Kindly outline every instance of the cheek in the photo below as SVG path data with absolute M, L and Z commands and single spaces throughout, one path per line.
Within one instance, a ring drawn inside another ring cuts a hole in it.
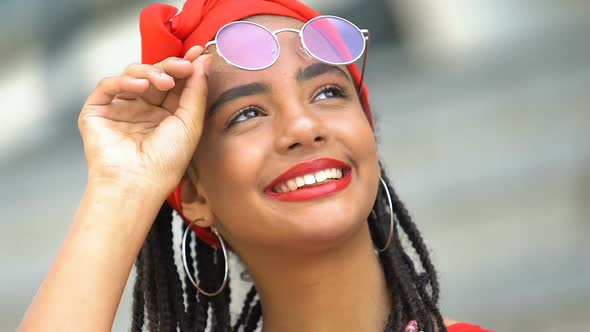
M 362 111 L 355 112 L 343 122 L 339 124 L 338 128 L 334 128 L 338 133 L 356 164 L 359 178 L 362 186 L 361 190 L 363 193 L 358 202 L 362 201 L 363 210 L 363 214 L 368 215 L 374 203 L 381 173 L 378 156 L 378 149 L 374 133 L 364 113 Z
M 260 173 L 269 148 L 268 143 L 255 137 L 248 137 L 244 134 L 229 138 L 205 138 L 199 148 L 198 155 L 199 174 L 211 208 L 222 222 L 229 223 L 233 220 L 248 218 L 248 213 L 252 211 L 251 207 L 256 199 L 257 192 L 260 188 Z
M 355 148 L 360 150 L 365 158 L 372 159 L 370 160 L 376 163 L 378 162 L 377 154 L 377 145 L 374 132 L 369 123 L 364 113 L 362 113 L 355 126 L 353 126 L 352 133 L 356 138 L 355 143 Z
M 377 145 L 374 133 L 366 116 L 362 110 L 357 110 L 346 113 L 346 115 L 339 118 L 332 118 L 330 122 L 330 130 L 336 134 L 336 139 L 343 142 L 343 143 L 356 160 L 364 166 L 370 167 L 376 164 L 378 170 Z

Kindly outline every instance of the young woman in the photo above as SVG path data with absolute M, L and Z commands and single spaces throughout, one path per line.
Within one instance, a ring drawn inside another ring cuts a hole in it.
M 479 327 L 445 320 L 438 307 L 439 284 L 424 242 L 379 163 L 366 90 L 353 62 L 366 55 L 368 32 L 343 19 L 319 14 L 295 0 L 221 0 L 217 1 L 189 0 L 179 15 L 174 7 L 153 4 L 141 13 L 143 64 L 130 65 L 120 76 L 103 79 L 88 98 L 78 119 L 88 163 L 88 185 L 73 225 L 53 265 L 21 325 L 22 331 L 109 331 L 132 265 L 136 263 L 132 330 L 180 331 L 253 331 L 260 325 L 263 331 L 483 331 Z M 230 250 L 240 258 L 254 282 L 239 314 L 232 318 L 229 311 L 230 293 L 227 255 Z M 173 209 L 183 218 L 181 268 L 175 265 L 172 223 Z M 408 252 L 401 242 L 406 236 L 415 253 Z

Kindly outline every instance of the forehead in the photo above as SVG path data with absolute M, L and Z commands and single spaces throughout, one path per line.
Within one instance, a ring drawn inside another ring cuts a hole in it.
M 277 30 L 283 28 L 291 28 L 300 29 L 305 23 L 294 18 L 282 16 L 270 15 L 256 15 L 254 16 L 248 17 L 242 20 L 253 22 L 261 25 L 272 31 Z

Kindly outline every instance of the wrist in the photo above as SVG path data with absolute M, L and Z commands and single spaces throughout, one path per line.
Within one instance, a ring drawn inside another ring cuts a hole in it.
M 121 215 L 125 215 L 129 218 L 137 219 L 141 220 L 147 217 L 146 221 L 151 222 L 162 206 L 169 194 L 161 190 L 154 186 L 123 181 L 115 181 L 100 179 L 89 180 L 83 198 L 83 203 L 87 206 L 91 208 L 103 209 Z
M 169 195 L 172 193 L 173 189 L 167 189 L 167 186 L 144 179 L 135 179 L 130 177 L 122 178 L 89 177 L 87 182 L 86 193 L 91 193 L 104 196 L 113 197 L 125 201 L 130 201 L 149 202 L 157 204 L 159 208 Z
M 95 243 L 109 243 L 113 246 L 129 246 L 134 248 L 138 251 L 153 223 L 165 199 L 162 194 L 151 193 L 145 190 L 130 186 L 101 182 L 89 183 L 83 196 L 74 221 L 74 228 L 81 229 L 92 234 L 92 238 L 103 239 Z

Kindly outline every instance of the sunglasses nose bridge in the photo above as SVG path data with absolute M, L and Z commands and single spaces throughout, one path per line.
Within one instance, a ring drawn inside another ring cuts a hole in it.
M 300 32 L 300 30 L 292 28 L 284 28 L 280 29 L 273 31 L 273 34 L 277 35 L 278 34 L 284 32 L 291 32 L 299 34 Z
M 313 58 L 305 48 L 302 42 L 301 43 L 297 48 L 297 54 L 298 54 L 305 60 L 310 60 Z M 301 42 L 302 38 L 301 30 L 296 29 L 292 28 L 284 28 L 273 31 L 273 33 L 276 37 L 279 33 L 286 32 L 290 32 L 298 34 L 300 36 L 300 40 Z

